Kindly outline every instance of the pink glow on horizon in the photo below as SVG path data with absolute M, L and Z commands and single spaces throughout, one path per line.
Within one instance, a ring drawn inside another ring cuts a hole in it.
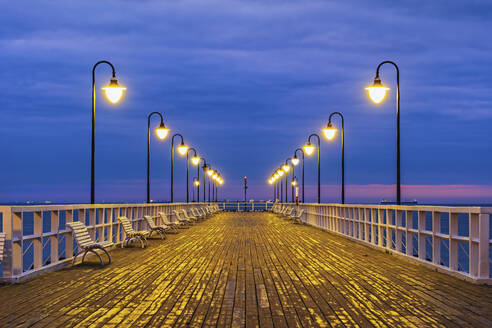
M 448 202 L 457 203 L 492 203 L 492 186 L 486 185 L 402 185 L 402 201 L 410 201 L 415 199 L 420 203 L 444 203 Z M 56 202 L 88 202 L 88 189 L 86 185 L 41 185 L 34 185 L 19 187 L 12 190 L 1 190 L 0 199 L 6 202 L 13 201 L 23 202 L 29 200 L 43 201 L 48 200 Z M 145 198 L 145 182 L 139 179 L 118 181 L 111 183 L 102 183 L 97 186 L 97 199 L 109 202 L 143 202 Z M 377 203 L 384 199 L 389 200 L 395 200 L 395 185 L 369 184 L 371 185 L 346 185 L 346 203 L 366 202 Z M 273 190 L 270 186 L 250 184 L 248 191 L 248 199 L 265 200 L 273 198 Z M 229 182 L 219 193 L 219 199 L 240 200 L 244 197 L 242 184 L 233 184 Z M 321 197 L 323 203 L 329 203 L 338 202 L 340 198 L 340 185 L 322 185 Z M 155 179 L 152 186 L 152 198 L 158 200 L 167 200 L 169 196 L 169 186 L 168 181 Z M 313 185 L 305 185 L 306 202 L 312 202 L 316 200 L 317 186 Z M 175 185 L 175 196 L 179 202 L 185 200 L 185 191 L 183 183 Z M 200 198 L 203 199 L 203 189 L 201 189 Z M 190 199 L 192 190 L 190 186 Z M 291 195 L 289 190 L 289 201 Z

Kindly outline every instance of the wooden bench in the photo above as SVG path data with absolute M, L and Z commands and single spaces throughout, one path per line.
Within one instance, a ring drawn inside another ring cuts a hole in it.
M 151 216 L 145 215 L 144 218 L 146 220 L 148 227 L 150 230 L 149 236 L 147 237 L 150 237 L 154 232 L 160 235 L 161 235 L 161 239 L 165 239 L 166 237 L 166 231 L 170 230 L 171 228 L 165 224 L 159 225 L 157 226 L 154 221 L 154 218 L 160 217 L 158 216 Z
M 182 224 L 179 222 L 172 222 L 168 219 L 167 215 L 163 212 L 158 212 L 158 214 L 165 225 L 171 228 L 171 231 L 172 229 L 174 233 L 178 233 L 178 229 Z
M 96 252 L 96 250 L 101 250 L 107 255 L 108 259 L 108 264 L 112 263 L 111 262 L 111 258 L 105 247 L 111 246 L 113 243 L 108 241 L 106 242 L 99 243 L 92 240 L 86 227 L 82 222 L 70 222 L 65 224 L 71 229 L 76 242 L 78 246 L 78 250 L 77 254 L 73 258 L 72 265 L 75 263 L 77 256 L 83 253 L 83 255 L 81 263 L 83 263 L 86 255 L 90 252 L 98 256 L 100 261 L 101 265 L 105 265 L 104 264 L 103 260 L 99 253 Z
M 293 223 L 298 224 L 303 224 L 302 217 L 304 213 L 304 209 L 299 210 L 301 211 L 295 211 L 298 213 L 293 213 L 290 217 L 291 220 L 292 218 Z
M 126 236 L 124 240 L 121 244 L 122 249 L 126 243 L 127 246 L 129 242 L 134 241 L 139 241 L 141 244 L 142 248 L 145 248 L 147 244 L 147 238 L 149 235 L 149 231 L 135 231 L 132 226 L 132 225 L 129 220 L 126 216 L 121 216 L 117 218 L 120 223 L 121 223 Z

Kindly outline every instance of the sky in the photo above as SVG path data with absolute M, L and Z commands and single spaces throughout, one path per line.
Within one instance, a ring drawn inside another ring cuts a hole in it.
M 96 73 L 96 202 L 141 202 L 145 200 L 147 114 L 159 110 L 173 133 L 178 133 L 224 176 L 225 184 L 219 191 L 219 199 L 243 199 L 243 176 L 248 176 L 248 199 L 272 199 L 273 189 L 266 182 L 272 172 L 314 133 L 319 133 L 333 110 L 345 115 L 345 134 L 347 203 L 366 203 L 395 198 L 395 69 L 384 65 L 380 77 L 391 89 L 385 102 L 377 106 L 370 102 L 363 88 L 372 83 L 377 65 L 384 60 L 393 60 L 400 66 L 402 167 L 402 198 L 427 203 L 492 203 L 492 35 L 492 1 L 388 1 L 194 1 L 30 1 L 0 1 L 0 203 L 32 201 L 89 202 L 90 193 L 91 67 L 99 60 L 110 60 L 115 66 L 118 80 L 129 89 L 120 103 L 111 106 L 99 89 L 110 81 L 110 67 L 99 66 Z M 340 201 L 340 138 L 332 142 L 321 140 L 321 178 L 323 203 Z M 170 159 L 170 140 L 151 139 L 151 198 L 156 201 L 169 201 Z M 316 201 L 316 159 L 310 157 L 305 160 L 306 201 Z M 175 200 L 185 200 L 186 163 L 178 156 L 175 165 Z M 151 125 L 160 123 L 155 117 Z

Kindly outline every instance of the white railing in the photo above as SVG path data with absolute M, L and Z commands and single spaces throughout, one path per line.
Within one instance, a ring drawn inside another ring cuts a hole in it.
M 304 208 L 305 214 L 302 219 L 305 223 L 329 231 L 334 232 L 385 251 L 402 256 L 446 273 L 478 283 L 492 284 L 491 267 L 491 256 L 492 242 L 491 222 L 492 207 L 461 207 L 427 206 L 369 205 L 313 204 L 299 204 L 299 208 Z M 295 206 L 295 204 L 283 204 L 287 206 Z
M 100 242 L 105 241 L 112 241 L 115 246 L 121 243 L 125 236 L 122 228 L 117 220 L 117 216 L 127 216 L 133 223 L 135 229 L 147 229 L 143 215 L 156 215 L 160 212 L 165 212 L 172 221 L 173 217 L 173 210 L 209 205 L 204 203 L 176 203 L 174 204 L 101 204 L 91 205 L 87 204 L 67 205 L 11 206 L 0 206 L 1 230 L 6 233 L 6 240 L 4 252 L 4 261 L 0 265 L 0 281 L 7 282 L 14 282 L 21 281 L 40 273 L 60 268 L 70 262 L 77 250 L 70 230 L 66 227 L 66 223 L 74 221 L 84 222 L 93 240 Z

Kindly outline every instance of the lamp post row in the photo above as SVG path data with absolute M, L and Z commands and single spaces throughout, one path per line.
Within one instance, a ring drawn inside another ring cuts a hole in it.
M 397 64 L 392 61 L 383 61 L 377 66 L 376 73 L 373 84 L 365 88 L 370 98 L 374 103 L 378 104 L 382 102 L 388 92 L 389 88 L 382 84 L 379 76 L 381 67 L 386 64 L 392 65 L 396 71 L 396 204 L 401 206 L 401 157 L 400 118 L 400 97 L 399 74 L 399 68 Z M 341 203 L 345 204 L 345 156 L 344 117 L 342 113 L 338 112 L 332 112 L 329 117 L 327 126 L 322 130 L 324 135 L 327 140 L 333 140 L 337 133 L 337 129 L 333 127 L 332 122 L 333 116 L 339 116 L 341 120 Z M 302 203 L 304 203 L 304 154 L 311 156 L 314 152 L 314 147 L 311 143 L 311 137 L 316 136 L 318 141 L 317 153 L 318 161 L 318 170 L 317 174 L 318 180 L 318 204 L 321 200 L 320 175 L 320 137 L 316 134 L 311 134 L 306 145 L 302 148 L 297 148 L 294 153 L 294 156 L 290 159 L 293 167 L 298 164 L 297 152 L 301 150 L 302 154 Z M 277 180 L 281 177 L 276 170 L 268 181 L 270 185 L 275 183 L 274 190 L 277 190 Z M 275 201 L 278 197 L 278 192 L 274 193 Z M 294 174 L 292 174 L 293 178 L 292 184 L 294 185 Z M 280 199 L 282 202 L 282 194 Z M 284 166 L 288 163 L 286 161 Z
M 96 68 L 103 63 L 111 67 L 112 75 L 109 84 L 103 87 L 106 97 L 110 103 L 115 104 L 120 101 L 127 87 L 119 85 L 116 76 L 116 71 L 114 66 L 110 61 L 103 60 L 97 62 L 92 69 L 92 109 L 91 142 L 91 167 L 90 190 L 90 200 L 91 204 L 95 204 L 95 127 L 96 97 L 95 78 Z M 193 187 L 197 187 L 199 201 L 200 172 L 199 167 L 200 161 L 203 160 L 204 180 L 205 186 L 205 170 L 209 170 L 205 160 L 197 156 L 196 150 L 185 145 L 184 140 L 182 135 L 177 133 L 172 136 L 171 144 L 171 204 L 174 200 L 174 138 L 180 136 L 181 142 L 177 149 L 181 156 L 187 155 L 187 177 L 186 181 L 187 187 L 187 202 L 189 202 L 189 163 L 191 159 L 193 165 L 197 166 L 197 177 L 193 179 Z M 147 118 L 147 168 L 146 191 L 146 197 L 147 203 L 150 203 L 150 124 L 152 116 L 157 115 L 160 117 L 160 125 L 155 130 L 157 137 L 162 140 L 166 139 L 169 133 L 169 129 L 165 126 L 162 114 L 158 112 L 151 112 Z M 222 185 L 224 181 L 218 172 L 212 171 L 213 174 L 208 174 L 214 176 L 215 195 L 217 195 L 218 189 L 218 185 Z M 194 150 L 194 155 L 190 160 L 188 156 L 190 150 Z M 205 200 L 205 187 L 204 185 L 203 199 Z M 210 188 L 209 190 L 209 202 L 210 200 Z

